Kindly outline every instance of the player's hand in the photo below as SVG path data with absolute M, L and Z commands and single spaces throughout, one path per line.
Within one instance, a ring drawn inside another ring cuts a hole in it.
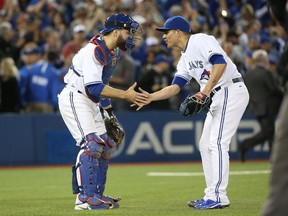
M 141 104 L 146 103 L 147 99 L 148 101 L 148 95 L 150 94 L 146 94 L 142 92 L 137 92 L 134 90 L 137 85 L 136 81 L 132 86 L 128 87 L 130 88 L 126 90 L 126 96 L 127 100 L 138 106 L 141 106 Z
M 137 99 L 138 103 L 138 104 L 133 103 L 131 106 L 131 107 L 138 106 L 136 110 L 137 111 L 139 111 L 142 107 L 151 103 L 152 101 L 152 99 L 151 94 L 150 94 L 146 91 L 139 87 L 139 91 L 146 96 L 145 100 L 143 100 L 140 98 Z

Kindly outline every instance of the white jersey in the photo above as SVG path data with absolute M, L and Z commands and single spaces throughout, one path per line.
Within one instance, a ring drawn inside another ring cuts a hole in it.
M 72 61 L 72 66 L 67 73 L 64 78 L 64 82 L 70 86 L 80 91 L 87 96 L 85 92 L 85 86 L 92 84 L 103 83 L 102 78 L 103 66 L 95 57 L 94 52 L 96 45 L 92 43 L 89 43 L 79 51 L 74 57 Z
M 202 91 L 210 77 L 212 69 L 212 65 L 209 61 L 212 56 L 216 54 L 222 55 L 227 64 L 226 68 L 222 76 L 218 82 L 215 87 L 220 86 L 225 86 L 226 83 L 230 83 L 232 79 L 237 77 L 241 77 L 241 75 L 238 71 L 235 64 L 231 60 L 224 51 L 214 36 L 207 35 L 202 33 L 190 35 L 190 37 L 185 50 L 182 54 L 177 66 L 177 71 L 175 75 L 189 81 L 193 78 L 200 84 L 200 88 Z

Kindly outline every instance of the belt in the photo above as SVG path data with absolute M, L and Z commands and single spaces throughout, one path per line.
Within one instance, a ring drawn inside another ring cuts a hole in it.
M 67 84 L 66 83 L 65 88 L 66 88 L 73 91 L 78 93 L 83 94 L 82 92 Z
M 243 82 L 244 81 L 242 77 L 236 77 L 238 78 L 233 78 L 232 81 L 234 83 Z
M 210 98 L 212 98 L 215 94 L 217 92 L 220 90 L 221 90 L 221 86 L 219 86 L 214 89 L 212 91 L 210 95 Z M 238 78 L 233 78 L 232 81 L 234 83 L 243 82 L 244 81 L 242 77 L 236 77 Z

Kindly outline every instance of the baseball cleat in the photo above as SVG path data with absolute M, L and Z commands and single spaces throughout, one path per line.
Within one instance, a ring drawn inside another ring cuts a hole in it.
M 204 199 L 199 199 L 195 200 L 191 200 L 187 202 L 189 203 L 187 203 L 189 207 L 194 207 L 199 204 L 205 201 Z
M 112 203 L 111 209 L 112 208 L 119 208 L 119 204 L 118 202 L 123 198 L 119 197 L 112 197 L 107 195 L 103 195 L 100 199 L 106 202 Z
M 222 203 L 220 203 L 209 199 L 203 202 L 198 204 L 199 205 L 194 206 L 195 209 L 203 210 L 208 209 L 222 209 L 230 206 L 230 203 L 226 204 Z
M 91 197 L 89 197 L 85 195 L 78 194 L 76 198 L 75 206 L 74 209 L 77 210 L 107 210 L 113 208 L 111 202 L 107 202 L 102 200 L 95 196 Z M 83 199 L 84 198 L 86 199 Z
M 112 208 L 112 205 L 104 203 L 102 203 L 98 205 L 91 205 L 87 203 L 81 203 L 83 204 L 79 204 L 75 205 L 74 211 L 75 210 L 107 210 Z

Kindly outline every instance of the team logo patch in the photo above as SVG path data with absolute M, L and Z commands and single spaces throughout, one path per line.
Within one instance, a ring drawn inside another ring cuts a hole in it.
M 204 80 L 209 80 L 211 73 L 211 72 L 205 69 L 204 68 L 203 74 L 202 72 L 201 76 L 200 80 L 206 79 Z
M 116 57 L 112 59 L 112 66 L 116 66 L 117 61 Z

